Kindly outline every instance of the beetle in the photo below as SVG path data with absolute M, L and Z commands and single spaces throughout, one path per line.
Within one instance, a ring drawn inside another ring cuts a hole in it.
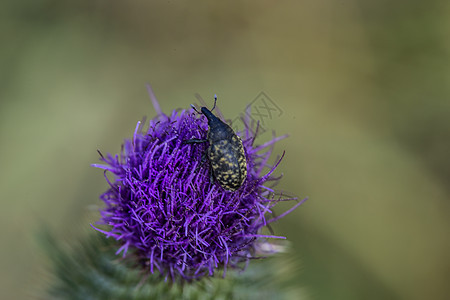
M 205 107 L 201 107 L 201 113 L 208 119 L 208 131 L 206 139 L 191 139 L 183 142 L 186 144 L 210 142 L 205 155 L 209 160 L 213 176 L 224 189 L 231 191 L 235 191 L 241 187 L 247 176 L 247 162 L 243 145 L 241 140 L 229 125 L 225 123 L 215 116 L 212 112 L 216 106 L 217 97 L 215 94 L 214 101 L 214 105 L 212 111 Z M 200 113 L 192 104 L 191 106 L 196 112 Z

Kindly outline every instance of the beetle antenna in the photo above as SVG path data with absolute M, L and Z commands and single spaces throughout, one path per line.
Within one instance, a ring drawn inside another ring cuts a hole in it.
M 217 96 L 215 93 L 214 98 L 214 105 L 212 109 L 210 110 L 213 111 L 215 109 L 217 100 Z
M 200 113 L 192 103 L 191 106 L 196 112 L 200 114 Z

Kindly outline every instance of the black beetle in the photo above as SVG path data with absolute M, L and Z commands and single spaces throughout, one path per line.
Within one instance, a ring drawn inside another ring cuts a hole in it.
M 243 183 L 247 176 L 247 163 L 244 148 L 241 139 L 236 134 L 231 127 L 215 116 L 212 112 L 216 106 L 217 97 L 216 95 L 212 111 L 205 107 L 201 107 L 201 113 L 207 117 L 209 127 L 207 135 L 207 139 L 192 139 L 184 141 L 185 144 L 210 142 L 206 153 L 210 163 L 213 175 L 219 184 L 225 189 L 231 191 L 236 191 Z M 191 105 L 196 112 L 199 113 L 195 107 Z

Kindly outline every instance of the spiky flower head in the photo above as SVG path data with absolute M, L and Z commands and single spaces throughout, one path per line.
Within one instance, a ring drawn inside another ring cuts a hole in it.
M 138 261 L 152 273 L 156 271 L 167 278 L 190 280 L 213 275 L 217 268 L 237 267 L 255 256 L 255 250 L 263 239 L 284 237 L 261 234 L 261 229 L 265 226 L 290 212 L 303 202 L 298 203 L 289 210 L 277 217 L 272 217 L 272 208 L 278 202 L 285 199 L 270 188 L 278 179 L 271 175 L 282 159 L 280 157 L 273 166 L 268 164 L 274 143 L 284 137 L 275 138 L 263 145 L 255 146 L 256 124 L 246 121 L 244 130 L 238 133 L 243 141 L 248 167 L 247 178 L 240 188 L 233 192 L 225 190 L 211 178 L 208 162 L 201 159 L 209 144 L 185 144 L 184 141 L 195 138 L 205 139 L 208 128 L 206 119 L 192 110 L 173 111 L 170 115 L 163 114 L 153 93 L 149 87 L 150 95 L 158 115 L 146 124 L 138 122 L 132 140 L 125 140 L 120 155 L 109 155 L 100 157 L 106 165 L 93 165 L 105 170 L 105 177 L 111 187 L 101 197 L 106 206 L 101 212 L 101 224 L 110 225 L 110 231 L 96 229 L 121 242 L 121 246 L 116 253 L 124 256 L 131 253 L 136 256 Z M 108 171 L 114 175 L 114 180 L 110 181 L 106 175 Z

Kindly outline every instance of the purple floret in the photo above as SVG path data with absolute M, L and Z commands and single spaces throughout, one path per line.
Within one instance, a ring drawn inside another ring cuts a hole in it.
M 214 181 L 210 182 L 210 168 L 208 162 L 201 159 L 208 144 L 184 144 L 183 141 L 195 138 L 204 139 L 208 128 L 205 118 L 191 110 L 178 112 L 174 111 L 170 116 L 162 114 L 155 104 L 159 116 L 149 122 L 146 130 L 139 121 L 132 139 L 125 141 L 120 155 L 108 155 L 100 159 L 107 165 L 93 165 L 105 170 L 105 177 L 111 188 L 100 196 L 107 206 L 101 212 L 101 223 L 111 226 L 110 232 L 95 228 L 121 242 L 122 246 L 118 249 L 117 254 L 127 255 L 129 249 L 143 261 L 152 273 L 156 271 L 173 280 L 180 278 L 188 280 L 197 279 L 206 275 L 212 276 L 218 267 L 235 267 L 255 256 L 255 246 L 259 239 L 268 238 L 285 238 L 278 236 L 270 236 L 260 234 L 263 227 L 285 215 L 275 218 L 271 218 L 272 208 L 279 201 L 288 199 L 276 194 L 268 185 L 277 181 L 272 175 L 282 158 L 273 166 L 267 164 L 273 144 L 284 137 L 276 138 L 261 146 L 254 146 L 256 124 L 246 124 L 245 130 L 240 134 L 245 149 L 248 166 L 248 177 L 240 188 L 234 192 L 227 191 Z M 106 170 L 114 174 L 114 181 L 110 181 L 106 176 Z M 300 205 L 303 201 L 296 204 L 288 213 Z

